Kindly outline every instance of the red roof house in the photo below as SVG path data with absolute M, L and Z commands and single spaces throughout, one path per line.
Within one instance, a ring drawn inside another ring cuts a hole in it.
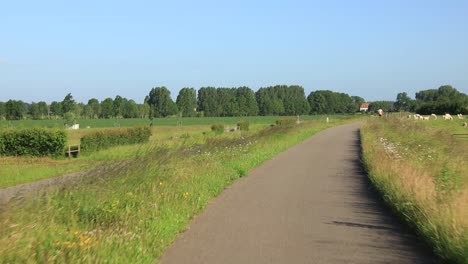
M 369 107 L 370 103 L 362 103 L 360 107 L 359 111 L 363 111 L 367 112 Z

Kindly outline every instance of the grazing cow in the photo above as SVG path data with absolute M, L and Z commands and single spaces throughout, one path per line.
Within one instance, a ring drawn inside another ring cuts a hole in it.
M 431 114 L 431 117 L 434 117 L 435 120 L 437 120 L 437 115 L 435 114 Z
M 457 114 L 459 120 L 460 119 L 464 119 L 462 114 L 460 113 L 461 114 Z

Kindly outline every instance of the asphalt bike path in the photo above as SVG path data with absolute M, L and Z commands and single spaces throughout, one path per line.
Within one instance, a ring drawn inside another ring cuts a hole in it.
M 239 263 L 435 263 L 434 257 L 389 211 L 378 198 L 362 168 L 360 157 L 359 123 L 330 128 L 319 133 L 261 165 L 246 176 L 238 180 L 210 202 L 204 211 L 194 218 L 187 230 L 180 234 L 160 259 L 160 263 L 202 263 L 206 264 Z

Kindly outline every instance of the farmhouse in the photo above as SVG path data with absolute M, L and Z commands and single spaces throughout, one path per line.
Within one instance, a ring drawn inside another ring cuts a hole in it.
M 362 111 L 367 112 L 369 107 L 370 103 L 362 103 L 359 110 L 361 113 Z

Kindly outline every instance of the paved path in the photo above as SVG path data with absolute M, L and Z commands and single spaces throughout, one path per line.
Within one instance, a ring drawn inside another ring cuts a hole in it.
M 360 148 L 358 123 L 329 129 L 318 134 L 267 162 L 233 184 L 207 206 L 206 210 L 193 220 L 188 230 L 181 234 L 163 256 L 160 263 L 361 263 L 434 263 L 432 254 L 421 247 L 414 236 L 407 233 L 393 216 L 384 208 L 370 189 L 368 181 L 361 168 L 359 157 Z

